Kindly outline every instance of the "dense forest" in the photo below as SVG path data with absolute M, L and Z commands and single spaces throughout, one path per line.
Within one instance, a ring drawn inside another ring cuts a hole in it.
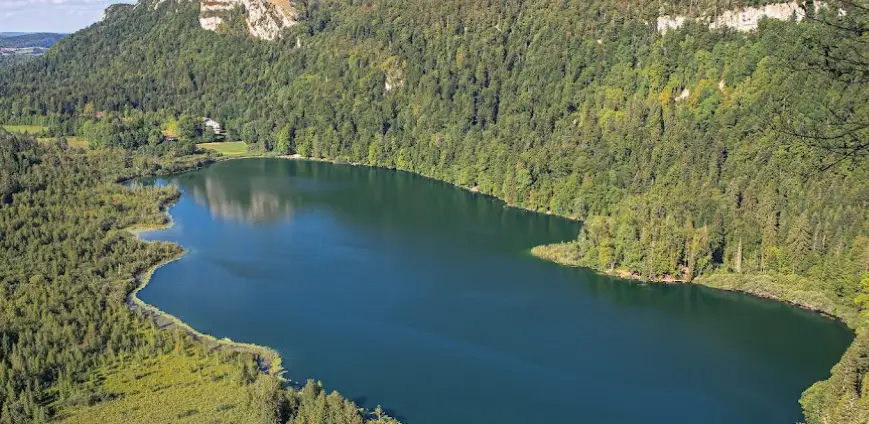
M 859 146 L 869 138 L 861 121 L 868 115 L 864 34 L 840 29 L 866 24 L 866 8 L 858 2 L 830 2 L 801 23 L 765 20 L 756 31 L 745 33 L 688 22 L 683 28 L 660 34 L 654 23 L 662 12 L 699 16 L 760 2 L 712 1 L 531 0 L 523 1 L 324 0 L 299 3 L 302 20 L 275 42 L 256 41 L 245 33 L 240 13 L 216 34 L 198 28 L 198 3 L 143 1 L 144 7 L 117 7 L 107 19 L 60 41 L 44 58 L 0 71 L 0 122 L 47 125 L 53 135 L 85 135 L 94 147 L 115 147 L 142 152 L 159 145 L 168 127 L 188 144 L 203 136 L 194 116 L 210 116 L 226 124 L 229 138 L 247 141 L 255 151 L 333 159 L 412 171 L 494 195 L 515 206 L 582 219 L 584 228 L 576 241 L 551 248 L 543 253 L 561 261 L 653 279 L 692 280 L 716 275 L 763 276 L 785 292 L 807 293 L 839 308 L 862 311 L 869 302 L 869 167 Z M 808 422 L 865 422 L 869 409 L 865 405 L 866 333 L 862 331 L 829 382 L 814 386 L 803 400 Z M 847 62 L 843 69 L 824 69 L 831 52 Z
M 29 54 L 7 54 L 3 55 L 0 55 L 0 67 L 11 66 L 21 64 L 34 58 L 34 56 Z
M 437 8 L 413 1 L 398 4 L 322 2 L 279 43 L 251 40 L 230 25 L 222 38 L 196 28 L 196 5 L 164 3 L 156 11 L 130 7 L 113 13 L 113 18 L 67 38 L 46 59 L 10 70 L 0 82 L 3 121 L 46 124 L 60 134 L 83 133 L 96 144 L 132 147 L 160 134 L 124 117 L 139 111 L 155 122 L 188 113 L 225 120 L 231 138 L 244 140 L 260 150 L 339 159 L 414 171 L 492 194 L 520 207 L 566 215 L 590 222 L 579 245 L 589 265 L 604 268 L 624 267 L 647 276 L 695 276 L 719 267 L 739 272 L 777 271 L 831 278 L 838 296 L 853 297 L 858 290 L 859 275 L 832 276 L 828 258 L 865 252 L 866 169 L 846 159 L 828 173 L 816 173 L 827 157 L 770 124 L 791 118 L 823 120 L 823 105 L 836 103 L 841 92 L 827 78 L 793 70 L 791 64 L 805 61 L 808 54 L 799 42 L 814 26 L 767 20 L 757 33 L 714 31 L 697 24 L 662 36 L 649 22 L 658 13 L 653 4 L 622 8 L 618 2 L 506 2 L 467 8 L 463 1 L 441 3 Z M 865 93 L 850 90 L 850 102 L 858 108 Z M 114 121 L 94 117 L 99 110 L 121 114 Z
M 312 382 L 301 390 L 283 389 L 276 375 L 261 373 L 254 353 L 212 348 L 177 328 L 160 329 L 150 317 L 132 312 L 126 305 L 127 297 L 137 284 L 136 276 L 152 266 L 180 254 L 180 247 L 169 243 L 142 243 L 124 229 L 130 226 L 160 225 L 167 220 L 162 208 L 180 195 L 176 188 L 124 187 L 117 182 L 138 176 L 168 173 L 199 166 L 211 160 L 208 156 L 171 153 L 172 146 L 165 147 L 160 157 L 121 149 L 78 150 L 69 148 L 63 138 L 41 145 L 30 137 L 9 134 L 0 129 L 0 330 L 0 423 L 43 423 L 62 418 L 70 422 L 93 422 L 103 409 L 115 407 L 112 401 L 125 397 L 128 404 L 154 407 L 145 420 L 241 423 L 331 423 L 394 422 L 380 414 L 366 417 L 350 402 Z M 136 390 L 138 381 L 164 369 L 167 363 L 190 375 L 172 404 L 154 404 L 147 393 L 174 390 L 170 382 L 180 374 L 173 372 L 143 394 Z M 201 388 L 199 399 L 187 399 L 192 386 Z M 120 413 L 100 422 L 127 422 Z M 229 403 L 218 404 L 222 390 L 231 394 Z M 122 380 L 123 384 L 100 384 L 104 381 Z M 139 371 L 124 380 L 124 372 Z

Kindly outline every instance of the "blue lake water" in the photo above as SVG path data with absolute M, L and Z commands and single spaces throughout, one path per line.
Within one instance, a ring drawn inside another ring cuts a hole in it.
M 380 404 L 408 424 L 461 423 L 793 423 L 801 418 L 798 397 L 813 382 L 826 378 L 852 339 L 852 333 L 834 321 L 775 302 L 689 285 L 649 285 L 615 279 L 542 261 L 527 253 L 535 245 L 576 238 L 579 223 L 505 207 L 502 202 L 412 174 L 354 166 L 274 159 L 232 160 L 167 179 L 184 191 L 180 201 L 169 210 L 176 224 L 169 229 L 145 234 L 144 239 L 176 241 L 190 251 L 185 257 L 158 270 L 140 298 L 217 337 L 271 346 L 281 353 L 288 377 L 294 380 L 316 379 L 368 408 Z

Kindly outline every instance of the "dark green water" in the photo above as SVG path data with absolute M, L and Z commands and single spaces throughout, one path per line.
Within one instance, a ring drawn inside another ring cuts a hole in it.
M 693 286 L 646 285 L 618 280 L 537 260 L 526 252 L 535 245 L 576 237 L 578 224 L 562 219 L 505 208 L 501 202 L 410 174 L 368 168 L 272 159 L 250 159 L 225 162 L 168 180 L 183 190 L 181 201 L 170 210 L 176 225 L 168 230 L 146 234 L 146 238 L 175 241 L 190 250 L 187 256 L 158 270 L 140 297 L 208 334 L 277 348 L 292 380 L 315 378 L 369 408 L 381 404 L 409 424 L 460 423 L 791 423 L 801 418 L 798 397 L 814 381 L 825 378 L 850 342 L 852 333 L 833 321 L 774 302 Z

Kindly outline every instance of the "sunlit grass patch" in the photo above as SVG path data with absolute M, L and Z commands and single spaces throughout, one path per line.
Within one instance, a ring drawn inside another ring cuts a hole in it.
M 73 148 L 83 148 L 85 149 L 89 147 L 89 144 L 87 140 L 80 137 L 69 136 L 65 137 L 67 141 L 69 146 Z M 37 140 L 42 143 L 46 143 L 51 142 L 55 140 L 54 138 L 38 138 Z
M 203 143 L 197 144 L 197 147 L 204 149 L 208 149 L 216 151 L 224 155 L 239 155 L 247 152 L 247 145 L 243 142 L 215 142 L 211 143 Z
M 238 367 L 224 359 L 200 355 L 188 356 L 182 353 L 174 353 L 144 360 L 132 360 L 103 367 L 92 378 L 93 389 L 99 394 L 97 403 L 90 401 L 61 411 L 62 422 L 70 424 L 85 423 L 115 424 L 132 423 L 253 423 L 258 415 L 256 409 L 250 405 L 248 393 L 238 374 Z
M 47 127 L 43 126 L 29 125 L 1 125 L 5 130 L 12 133 L 23 133 L 34 134 L 41 133 L 47 130 Z

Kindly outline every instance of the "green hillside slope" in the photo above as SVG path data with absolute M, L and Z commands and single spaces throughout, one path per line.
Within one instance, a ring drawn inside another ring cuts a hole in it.
M 811 19 L 800 23 L 765 20 L 757 31 L 710 30 L 707 25 L 691 23 L 661 35 L 654 23 L 661 13 L 705 14 L 758 2 L 557 1 L 551 0 L 473 2 L 468 0 L 342 1 L 305 2 L 302 21 L 273 43 L 247 37 L 239 14 L 216 34 L 199 28 L 197 3 L 167 1 L 156 7 L 118 7 L 108 19 L 71 36 L 41 59 L 0 71 L 0 122 L 47 125 L 54 134 L 100 133 L 100 143 L 130 147 L 147 141 L 147 130 L 134 137 L 111 136 L 129 129 L 96 116 L 100 111 L 156 123 L 185 115 L 213 117 L 225 123 L 230 138 L 244 140 L 250 150 L 335 159 L 412 171 L 494 195 L 515 206 L 578 218 L 586 223 L 576 242 L 560 246 L 548 256 L 566 257 L 575 264 L 653 279 L 702 280 L 723 286 L 732 283 L 714 279 L 765 277 L 779 293 L 804 292 L 846 317 L 857 317 L 869 293 L 869 170 L 859 151 L 845 153 L 799 136 L 805 132 L 832 139 L 838 125 L 859 141 L 868 137 L 858 118 L 869 116 L 865 75 L 841 78 L 810 68 L 826 45 L 852 46 L 843 34 Z M 828 382 L 813 387 L 803 400 L 808 422 L 865 422 L 869 410 L 864 389 L 866 344 L 860 318 L 850 318 L 848 324 L 860 328 L 858 338 Z M 860 20 L 860 9 L 851 8 L 843 19 Z

